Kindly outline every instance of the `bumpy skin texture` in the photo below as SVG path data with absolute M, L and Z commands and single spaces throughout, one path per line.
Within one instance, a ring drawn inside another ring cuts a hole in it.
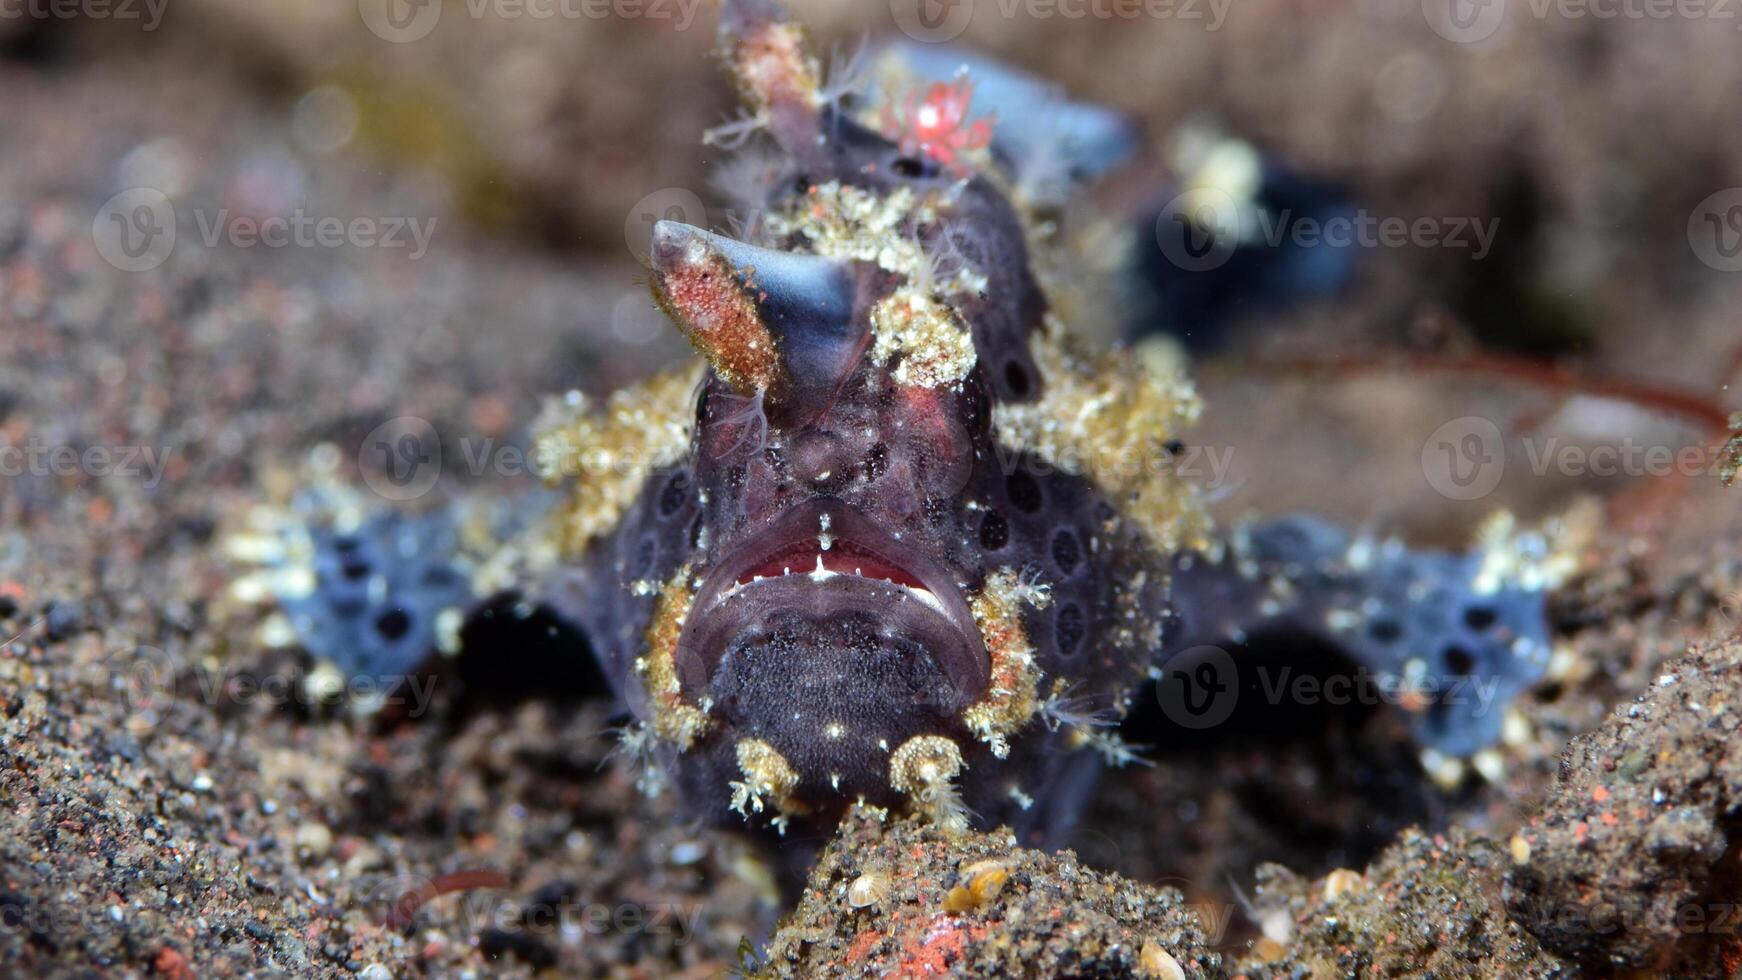
M 1071 370 L 1030 262 L 1028 220 L 1006 197 L 988 153 L 964 174 L 903 150 L 819 97 L 796 30 L 767 5 L 729 4 L 724 19 L 724 59 L 787 160 L 769 174 L 761 243 L 753 246 L 665 222 L 652 248 L 656 297 L 711 363 L 684 420 L 689 436 L 676 466 L 645 468 L 646 484 L 611 529 L 575 542 L 573 564 L 558 576 L 557 605 L 583 627 L 643 726 L 630 738 L 706 817 L 825 833 L 854 800 L 924 812 L 943 824 L 1009 825 L 1037 840 L 1068 819 L 1096 739 L 1097 711 L 1116 718 L 1152 658 L 1166 604 L 1167 564 L 1150 528 L 1128 521 L 1093 479 L 1000 438 L 996 405 L 1040 402 L 1061 378 L 1044 374 L 1033 345 L 1047 344 L 1057 371 Z M 598 423 L 558 414 L 546 428 L 547 458 L 601 437 Z M 1159 418 L 1147 435 L 1158 455 L 1171 435 Z

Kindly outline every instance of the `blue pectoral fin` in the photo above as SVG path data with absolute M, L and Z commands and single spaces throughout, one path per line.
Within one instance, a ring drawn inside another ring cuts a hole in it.
M 370 714 L 404 702 L 407 689 L 417 693 L 417 712 L 429 707 L 430 679 L 467 697 L 503 700 L 522 687 L 530 694 L 583 696 L 605 690 L 589 657 L 575 655 L 587 642 L 576 626 L 540 595 L 488 585 L 493 576 L 481 572 L 492 558 L 467 539 L 509 540 L 549 507 L 549 494 L 525 493 L 499 507 L 451 505 L 408 511 L 355 490 L 333 486 L 307 491 L 253 530 L 232 535 L 226 542 L 232 558 L 253 567 L 237 580 L 237 592 L 276 607 L 278 628 L 265 631 L 267 645 L 301 648 L 314 662 L 310 694 L 326 698 L 348 694 L 351 710 Z
M 1481 550 L 1460 554 L 1413 550 L 1398 544 L 1357 537 L 1332 524 L 1310 516 L 1292 516 L 1244 529 L 1217 558 L 1197 554 L 1180 560 L 1173 588 L 1177 622 L 1163 657 L 1205 644 L 1229 648 L 1235 658 L 1252 637 L 1297 637 L 1334 648 L 1369 679 L 1371 696 L 1407 713 L 1411 733 L 1421 748 L 1464 758 L 1500 741 L 1505 712 L 1524 691 L 1546 674 L 1550 649 L 1546 584 L 1535 577 L 1510 575 Z M 1253 690 L 1286 691 L 1286 685 L 1270 684 Z

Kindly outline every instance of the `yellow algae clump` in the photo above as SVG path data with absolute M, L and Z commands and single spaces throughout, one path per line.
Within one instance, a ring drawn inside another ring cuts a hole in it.
M 661 589 L 645 634 L 645 653 L 634 662 L 634 669 L 645 685 L 651 714 L 650 725 L 657 736 L 685 750 L 708 728 L 709 720 L 702 709 L 683 700 L 676 665 L 676 647 L 694 597 L 690 566 L 686 565 Z
M 917 290 L 904 287 L 883 300 L 871 313 L 873 337 L 872 359 L 881 366 L 898 353 L 902 355 L 892 376 L 898 384 L 925 387 L 940 387 L 959 384 L 972 369 L 978 357 L 971 333 L 954 309 Z
M 748 818 L 750 814 L 762 812 L 767 804 L 772 804 L 779 814 L 772 823 L 784 835 L 789 815 L 802 811 L 791 798 L 798 785 L 799 778 L 792 766 L 779 751 L 761 739 L 747 738 L 737 742 L 735 748 L 738 766 L 745 779 L 730 783 L 732 794 L 731 809 Z
M 911 286 L 939 296 L 980 293 L 987 287 L 987 278 L 965 261 L 958 261 L 947 275 L 940 271 L 938 260 L 929 255 L 913 232 L 917 227 L 936 224 L 940 218 L 932 198 L 921 198 L 908 188 L 900 188 L 883 197 L 866 189 L 834 181 L 814 186 L 793 207 L 767 216 L 767 230 L 776 240 L 798 234 L 815 254 L 826 257 L 864 261 L 905 277 Z
M 925 212 L 918 211 L 918 197 L 905 187 L 883 197 L 872 191 L 833 181 L 815 186 L 789 210 L 768 215 L 767 230 L 776 239 L 798 234 L 821 256 L 872 262 L 887 270 L 915 277 L 929 264 L 920 245 L 902 232 L 910 218 L 923 219 Z
M 950 738 L 936 735 L 922 735 L 909 739 L 894 751 L 890 764 L 890 785 L 897 791 L 909 797 L 917 811 L 942 829 L 953 832 L 965 831 L 968 827 L 967 811 L 952 780 L 966 768 L 960 749 Z
M 1039 712 L 1039 672 L 1019 611 L 1025 595 L 1037 606 L 1044 604 L 1045 598 L 1034 598 L 1033 590 L 1024 588 L 1018 576 L 1007 569 L 990 574 L 983 589 L 972 599 L 971 608 L 990 660 L 990 680 L 987 695 L 963 714 L 969 728 L 1001 758 L 1008 754 L 1008 737 L 1027 723 Z
M 553 487 L 573 479 L 572 493 L 556 510 L 558 544 L 566 556 L 579 556 L 593 539 L 614 528 L 637 497 L 654 470 L 681 462 L 689 450 L 694 420 L 690 399 L 702 375 L 702 362 L 658 374 L 639 385 L 617 391 L 608 398 L 601 411 L 592 411 L 585 396 L 577 391 L 548 403 L 535 426 L 535 465 L 540 476 Z
M 1111 353 L 1088 361 L 1066 349 L 1062 325 L 1049 316 L 1046 330 L 1036 335 L 1032 348 L 1046 387 L 1041 398 L 1027 403 L 999 403 L 992 415 L 1000 439 L 1008 446 L 1033 453 L 1063 472 L 1088 477 L 1122 505 L 1122 511 L 1144 531 L 1155 549 L 1166 552 L 1207 546 L 1208 520 L 1195 486 L 1176 476 L 1167 444 L 1198 418 L 1203 405 L 1185 377 L 1159 370 L 1127 354 Z

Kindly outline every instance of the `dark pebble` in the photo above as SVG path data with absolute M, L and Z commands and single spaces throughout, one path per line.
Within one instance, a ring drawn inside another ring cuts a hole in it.
M 69 601 L 56 601 L 49 606 L 45 613 L 44 619 L 46 636 L 52 642 L 58 642 L 67 639 L 80 627 L 81 611 L 77 603 Z
M 487 958 L 498 959 L 507 954 L 511 954 L 525 963 L 540 968 L 552 966 L 556 961 L 556 954 L 548 946 L 531 936 L 499 929 L 490 929 L 479 936 L 479 949 Z

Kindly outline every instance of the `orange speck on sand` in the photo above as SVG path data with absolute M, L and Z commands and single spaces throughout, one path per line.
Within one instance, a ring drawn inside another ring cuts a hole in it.
M 192 980 L 193 976 L 185 956 L 172 946 L 166 946 L 159 950 L 153 960 L 153 967 L 156 973 L 171 980 Z
M 1578 843 L 1582 844 L 1589 838 L 1589 827 L 1588 823 L 1584 821 L 1580 821 L 1574 827 L 1575 838 Z
M 1591 796 L 1594 801 L 1600 803 L 1606 801 L 1611 795 L 1607 788 L 1599 786 L 1592 790 Z
M 982 941 L 986 932 L 985 926 L 964 926 L 955 915 L 941 914 L 931 918 L 919 940 L 909 940 L 903 947 L 900 960 L 890 975 L 901 978 L 941 977 L 949 972 L 950 964 L 961 960 L 970 944 Z
M 1720 955 L 1726 975 L 1734 975 L 1738 969 L 1742 967 L 1742 940 L 1730 940 L 1724 947 Z
M 845 960 L 845 965 L 854 965 L 869 954 L 870 950 L 881 940 L 882 934 L 873 928 L 860 933 L 855 939 L 848 951 Z

